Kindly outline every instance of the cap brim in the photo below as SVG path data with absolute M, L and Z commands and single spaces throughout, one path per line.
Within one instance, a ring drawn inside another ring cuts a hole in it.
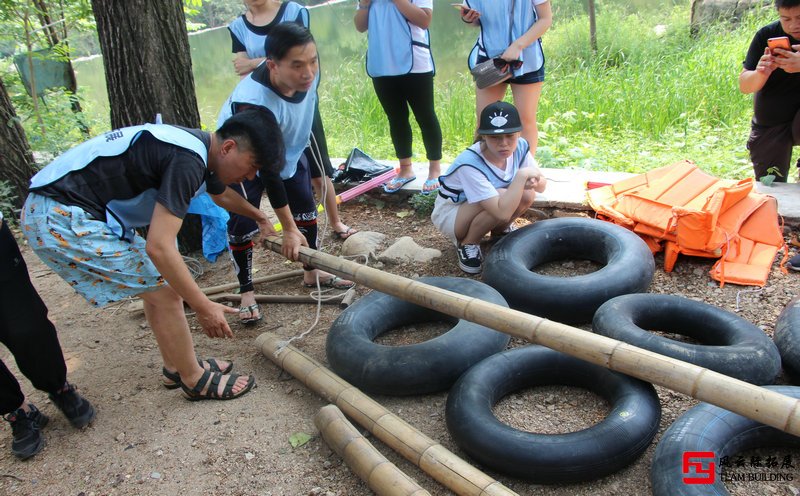
M 516 126 L 518 127 L 498 129 L 497 128 L 487 129 L 478 129 L 476 133 L 483 135 L 511 134 L 512 133 L 519 132 L 522 130 L 522 126 Z

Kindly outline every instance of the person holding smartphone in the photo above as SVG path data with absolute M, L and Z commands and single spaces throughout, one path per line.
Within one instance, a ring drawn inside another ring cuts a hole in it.
M 476 86 L 476 115 L 479 120 L 482 111 L 488 104 L 503 99 L 507 86 L 511 87 L 514 103 L 519 110 L 523 127 L 521 135 L 529 144 L 534 155 L 538 144 L 537 110 L 545 75 L 544 64 L 545 60 L 540 39 L 552 24 L 552 12 L 549 0 L 465 0 L 461 8 L 461 20 L 480 28 L 480 33 L 468 59 L 470 69 L 489 59 L 508 62 L 506 70 L 512 71 L 513 77 L 502 83 L 481 89 Z
M 747 145 L 756 179 L 774 173 L 776 181 L 785 182 L 788 177 L 793 147 L 800 144 L 800 70 L 800 54 L 796 50 L 800 49 L 800 0 L 774 0 L 779 19 L 759 29 L 752 40 L 739 77 L 739 88 L 743 94 L 753 94 L 754 112 L 751 124 L 751 130 Z M 800 254 L 789 260 L 789 267 L 800 272 Z M 778 44 L 788 45 L 792 49 L 778 48 Z M 786 41 L 778 39 L 785 37 Z

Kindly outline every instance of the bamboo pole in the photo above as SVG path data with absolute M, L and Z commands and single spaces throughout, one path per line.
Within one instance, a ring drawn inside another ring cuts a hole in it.
M 328 405 L 320 409 L 314 419 L 315 424 L 320 431 L 325 441 L 368 486 L 379 496 L 430 496 L 429 492 L 424 489 L 413 479 L 407 475 L 382 455 L 345 417 L 339 408 L 333 405 Z
M 348 416 L 364 427 L 379 439 L 448 488 L 460 495 L 471 496 L 511 496 L 517 494 L 472 466 L 392 413 L 363 393 L 311 358 L 270 333 L 262 333 L 256 340 L 256 346 L 268 358 L 326 400 L 336 405 Z
M 303 274 L 302 269 L 298 269 L 287 272 L 254 278 L 252 282 L 253 285 L 264 283 L 277 281 L 299 276 Z M 205 288 L 201 289 L 204 294 L 210 295 L 236 288 L 240 286 L 239 281 Z
M 343 301 L 344 293 L 332 296 L 327 296 L 323 298 L 317 298 L 306 295 L 265 295 L 257 294 L 254 296 L 256 303 L 296 303 L 300 304 L 304 303 L 313 304 L 317 304 L 320 299 L 323 304 L 334 304 L 338 305 Z M 240 302 L 242 297 L 237 294 L 215 294 L 208 297 L 213 301 L 221 301 Z
M 623 342 L 559 323 L 435 287 L 307 248 L 300 247 L 300 260 L 305 263 L 399 298 L 445 314 L 476 323 L 533 343 L 540 344 L 578 358 L 676 391 L 795 435 L 800 435 L 800 400 L 796 399 L 678 360 L 648 351 Z M 264 240 L 264 245 L 275 252 L 281 253 L 281 239 L 271 235 Z

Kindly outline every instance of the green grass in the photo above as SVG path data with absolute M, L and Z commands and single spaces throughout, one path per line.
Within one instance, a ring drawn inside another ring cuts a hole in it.
M 737 27 L 724 23 L 704 29 L 696 38 L 689 35 L 689 5 L 680 5 L 667 12 L 632 14 L 621 9 L 609 8 L 598 14 L 598 54 L 593 54 L 588 45 L 588 19 L 584 14 L 558 23 L 543 38 L 547 62 L 547 76 L 539 108 L 540 141 L 537 159 L 546 167 L 639 172 L 688 158 L 710 173 L 726 177 L 738 177 L 751 173 L 746 147 L 753 97 L 738 92 L 738 76 L 748 45 L 757 28 L 775 19 L 772 8 L 749 15 Z M 346 156 L 353 144 L 367 148 L 378 158 L 394 158 L 386 120 L 369 82 L 363 75 L 362 60 L 346 60 L 337 73 L 330 73 L 321 90 L 321 107 L 333 156 Z M 464 74 L 452 81 L 436 81 L 436 105 L 443 132 L 445 161 L 449 161 L 469 144 L 474 126 L 474 90 L 469 76 Z M 415 125 L 415 160 L 425 160 L 418 130 Z

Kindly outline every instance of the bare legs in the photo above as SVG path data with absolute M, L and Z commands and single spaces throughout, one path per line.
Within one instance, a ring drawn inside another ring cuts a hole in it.
M 196 385 L 203 373 L 203 368 L 198 364 L 188 323 L 184 311 L 182 298 L 169 286 L 165 286 L 155 291 L 143 293 L 139 295 L 143 300 L 145 315 L 156 339 L 166 369 L 177 371 L 181 377 L 181 381 L 190 388 Z M 233 388 L 233 393 L 236 394 L 246 386 L 248 378 L 245 376 L 238 379 Z M 227 380 L 225 376 L 220 382 L 218 394 L 221 394 Z M 220 362 L 221 366 L 227 366 L 225 362 Z

